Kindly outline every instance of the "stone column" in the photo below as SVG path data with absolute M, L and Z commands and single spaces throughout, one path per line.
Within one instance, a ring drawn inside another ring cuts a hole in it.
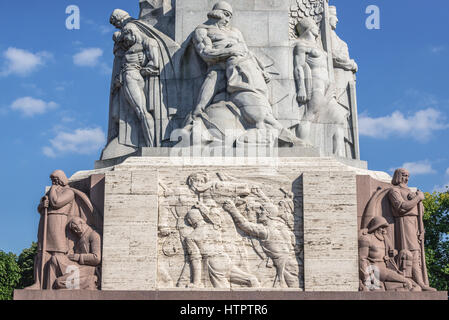
M 114 171 L 106 173 L 105 182 L 105 197 L 102 278 L 102 290 L 151 290 L 155 290 L 157 285 L 157 261 L 158 185 L 158 171 Z
M 353 172 L 337 171 L 330 171 L 326 172 L 305 172 L 303 176 L 304 212 L 304 271 L 305 291 L 358 291 L 359 284 L 358 267 L 358 243 L 357 210 L 356 177 Z

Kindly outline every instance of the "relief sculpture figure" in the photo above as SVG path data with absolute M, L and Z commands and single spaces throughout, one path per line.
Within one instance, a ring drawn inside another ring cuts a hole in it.
M 81 218 L 75 217 L 69 222 L 68 227 L 78 238 L 73 249 L 73 253 L 66 255 L 57 255 L 52 257 L 49 268 L 49 279 L 56 278 L 53 282 L 54 289 L 66 289 L 70 288 L 88 290 L 96 290 L 98 286 L 100 272 L 97 268 L 101 262 L 101 236 L 95 231 Z
M 221 119 L 210 119 L 207 108 L 217 104 L 228 102 L 235 108 L 232 112 L 238 116 L 245 130 L 257 129 L 250 134 L 248 131 L 241 140 L 247 142 L 253 138 L 256 131 L 262 129 L 275 131 L 278 139 L 291 144 L 303 145 L 304 144 L 289 131 L 274 117 L 272 107 L 269 100 L 269 90 L 267 84 L 271 79 L 260 60 L 250 51 L 241 32 L 230 25 L 233 17 L 233 7 L 225 1 L 219 1 L 208 15 L 209 20 L 195 29 L 192 39 L 196 52 L 207 65 L 207 72 L 198 96 L 196 105 L 192 114 L 192 118 L 187 118 L 186 124 L 190 122 L 190 126 L 195 127 L 195 121 L 201 119 L 206 122 L 207 127 L 211 127 L 225 133 L 226 129 L 232 129 L 232 124 L 223 124 L 219 126 L 215 123 Z
M 56 170 L 50 176 L 52 184 L 50 189 L 42 199 L 38 207 L 38 211 L 41 216 L 38 232 L 38 252 L 35 259 L 34 273 L 35 283 L 26 289 L 53 289 L 56 280 L 56 276 L 50 269 L 51 261 L 60 257 L 65 257 L 73 252 L 77 237 L 68 227 L 68 223 L 74 218 L 79 218 L 93 226 L 94 220 L 94 208 L 89 198 L 82 192 L 69 186 L 69 181 L 64 172 L 60 170 Z
M 297 25 L 296 29 L 299 36 L 294 49 L 294 76 L 296 81 L 297 91 L 297 102 L 301 105 L 305 105 L 302 121 L 298 128 L 297 135 L 302 139 L 311 142 L 311 129 L 312 123 L 331 125 L 335 127 L 331 136 L 326 138 L 331 140 L 333 154 L 342 157 L 346 157 L 345 144 L 345 128 L 347 125 L 349 111 L 337 102 L 335 86 L 331 81 L 329 76 L 327 54 L 322 48 L 319 42 L 320 29 L 312 18 L 303 18 Z
M 217 226 L 209 219 L 205 218 L 204 213 L 198 209 L 194 208 L 187 213 L 186 218 L 188 222 L 194 229 L 192 233 L 186 237 L 185 241 L 192 270 L 192 278 L 190 287 L 196 288 L 200 288 L 204 287 L 203 278 L 203 261 L 211 284 L 215 288 L 225 289 L 230 288 L 230 282 L 249 287 L 260 287 L 259 282 L 257 278 L 235 266 L 229 255 L 226 252 L 221 237 L 221 232 Z
M 399 283 L 406 290 L 420 291 L 414 282 L 404 276 L 397 266 L 394 260 L 395 252 L 394 248 L 390 247 L 385 236 L 387 233 L 388 222 L 382 217 L 375 217 L 370 223 L 367 229 L 363 231 L 359 241 L 360 274 L 362 275 L 361 284 L 362 290 L 367 291 L 385 290 L 383 283 L 387 281 Z
M 358 64 L 350 57 L 348 45 L 337 35 L 336 30 L 338 23 L 337 8 L 334 6 L 329 6 L 329 22 L 331 30 L 332 56 L 334 71 L 336 91 L 336 98 L 339 104 L 350 111 L 350 123 L 346 141 L 347 149 L 346 153 L 347 157 L 356 159 L 360 158 L 359 142 L 358 137 L 358 123 L 357 108 L 356 85 L 356 74 L 358 70 Z
M 413 191 L 408 188 L 409 172 L 405 169 L 399 169 L 395 171 L 392 183 L 394 187 L 390 191 L 388 195 L 392 207 L 392 211 L 395 218 L 397 237 L 398 240 L 397 245 L 400 255 L 404 257 L 400 260 L 412 260 L 411 267 L 405 268 L 406 274 L 410 277 L 420 286 L 423 291 L 435 291 L 435 289 L 430 288 L 427 273 L 424 246 L 424 237 L 425 233 L 423 220 L 424 208 L 422 201 L 425 197 L 422 191 Z
M 294 234 L 278 216 L 278 208 L 272 204 L 268 202 L 259 205 L 256 212 L 257 216 L 257 223 L 250 222 L 241 214 L 232 200 L 227 200 L 224 204 L 224 208 L 232 217 L 237 227 L 248 235 L 259 240 L 261 246 L 266 255 L 271 258 L 276 269 L 276 278 L 272 286 L 299 288 L 299 267 L 295 249 L 296 245 L 296 239 Z

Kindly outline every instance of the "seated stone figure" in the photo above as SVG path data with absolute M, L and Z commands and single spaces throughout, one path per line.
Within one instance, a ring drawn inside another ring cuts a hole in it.
M 385 236 L 387 233 L 388 223 L 384 217 L 375 217 L 370 222 L 367 229 L 363 230 L 359 240 L 359 256 L 360 262 L 361 290 L 366 291 L 384 291 L 390 289 L 385 286 L 387 281 L 399 284 L 398 289 L 402 289 L 402 291 L 421 291 L 420 287 L 410 279 L 406 278 L 396 265 L 394 258 L 397 251 L 390 249 Z
M 98 276 L 97 269 L 101 262 L 101 239 L 99 234 L 86 224 L 84 220 L 80 218 L 74 218 L 68 223 L 68 228 L 76 235 L 78 239 L 75 244 L 73 252 L 66 255 L 54 255 L 50 261 L 49 272 L 49 279 L 55 279 L 53 286 L 54 289 L 72 289 L 93 290 L 97 289 Z

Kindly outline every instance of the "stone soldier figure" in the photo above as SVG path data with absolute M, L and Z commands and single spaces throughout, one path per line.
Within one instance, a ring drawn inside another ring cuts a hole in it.
M 271 80 L 263 65 L 249 49 L 241 32 L 237 29 L 231 26 L 233 15 L 233 7 L 225 1 L 219 1 L 214 6 L 212 11 L 208 13 L 208 22 L 198 26 L 195 31 L 192 39 L 196 52 L 207 65 L 207 74 L 200 90 L 196 105 L 193 111 L 193 119 L 205 117 L 205 109 L 213 103 L 218 93 L 226 93 L 230 101 L 240 110 L 242 119 L 246 124 L 247 129 L 273 129 L 278 131 L 278 139 L 299 145 L 304 145 L 302 141 L 297 138 L 289 131 L 274 117 L 271 104 L 269 100 L 269 90 L 267 83 Z
M 436 291 L 429 286 L 424 251 L 424 232 L 423 217 L 424 209 L 422 201 L 425 197 L 422 191 L 415 192 L 408 188 L 409 172 L 405 169 L 399 169 L 395 171 L 392 183 L 394 187 L 389 192 L 388 197 L 392 207 L 392 211 L 395 218 L 396 226 L 396 244 L 401 256 L 407 257 L 411 257 L 413 262 L 410 270 L 405 270 L 414 281 L 425 291 Z
M 277 272 L 276 279 L 281 287 L 299 288 L 299 272 L 298 261 L 296 257 L 295 250 L 296 240 L 294 234 L 290 231 L 285 223 L 279 218 L 277 218 L 278 210 L 272 203 L 264 203 L 258 206 L 257 215 L 257 223 L 249 222 L 237 209 L 234 202 L 227 200 L 224 205 L 224 209 L 232 216 L 237 227 L 245 233 L 259 240 L 263 250 L 268 257 L 272 259 Z
M 202 261 L 206 264 L 206 268 L 210 281 L 214 288 L 226 289 L 230 288 L 230 283 L 236 283 L 252 287 L 260 287 L 258 279 L 254 276 L 242 270 L 236 266 L 226 252 L 221 237 L 221 231 L 213 223 L 209 218 L 207 223 L 202 212 L 197 209 L 192 209 L 187 213 L 186 218 L 189 223 L 194 229 L 192 233 L 186 237 L 185 242 L 192 269 L 192 279 L 190 287 L 198 288 L 203 287 Z
M 362 234 L 359 239 L 359 251 L 361 282 L 361 289 L 371 291 L 384 289 L 383 282 L 396 282 L 402 284 L 406 290 L 421 291 L 411 280 L 406 278 L 399 270 L 394 260 L 395 250 L 390 248 L 385 236 L 387 233 L 388 223 L 385 218 L 380 216 L 372 219 L 368 225 L 368 228 L 362 231 Z
M 69 223 L 68 227 L 78 238 L 76 242 L 72 253 L 62 256 L 56 256 L 52 257 L 50 265 L 50 274 L 49 278 L 57 277 L 54 283 L 54 289 L 76 289 L 93 290 L 97 289 L 98 274 L 97 269 L 101 262 L 101 236 L 95 231 L 81 218 L 75 216 Z M 76 275 L 72 272 L 76 270 Z
M 49 285 L 44 276 L 47 270 L 46 266 L 50 258 L 54 256 L 64 256 L 69 252 L 72 242 L 66 229 L 68 221 L 73 217 L 81 217 L 86 220 L 92 219 L 93 213 L 93 207 L 89 199 L 84 193 L 69 186 L 69 182 L 64 172 L 60 170 L 56 170 L 49 176 L 52 182 L 52 186 L 48 192 L 42 199 L 38 207 L 38 211 L 41 215 L 38 233 L 38 254 L 36 255 L 34 271 L 35 275 L 35 283 L 26 289 L 40 289 L 42 284 L 47 283 L 46 288 L 51 290 L 52 284 Z M 46 241 L 45 253 L 43 247 L 44 237 Z M 41 274 L 42 264 L 44 267 L 44 275 Z M 47 218 L 47 222 L 45 227 L 45 211 Z M 45 228 L 48 231 L 44 234 Z

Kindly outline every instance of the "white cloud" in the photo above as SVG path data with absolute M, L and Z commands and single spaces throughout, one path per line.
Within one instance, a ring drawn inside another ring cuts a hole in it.
M 10 107 L 12 110 L 21 112 L 25 116 L 29 117 L 33 116 L 37 114 L 43 114 L 49 110 L 57 108 L 58 104 L 52 101 L 48 102 L 30 97 L 23 97 L 16 100 L 12 103 Z
M 427 160 L 423 160 L 425 161 L 412 162 L 408 162 L 404 163 L 401 167 L 407 169 L 410 173 L 412 175 L 420 175 L 433 174 L 437 173 L 435 169 L 433 168 L 431 163 Z M 390 169 L 390 171 L 394 171 L 396 169 Z
M 445 174 L 449 176 L 449 169 L 448 167 L 445 173 Z
M 103 54 L 103 50 L 99 48 L 86 48 L 88 49 L 84 49 L 78 53 L 73 56 L 73 61 L 75 65 L 89 67 L 94 67 L 98 65 L 100 61 L 99 62 L 100 56 L 101 58 Z
M 82 129 L 77 129 L 72 132 L 59 132 L 56 137 L 50 140 L 50 146 L 43 147 L 42 152 L 47 156 L 53 158 L 62 155 L 72 153 L 85 155 L 92 154 L 96 152 L 105 145 L 106 140 L 105 135 L 101 128 L 95 128 L 91 129 L 86 128 Z
M 442 45 L 438 46 L 431 46 L 430 48 L 430 52 L 434 54 L 439 54 L 445 51 L 446 50 L 446 46 Z
M 419 141 L 427 141 L 431 136 L 434 131 L 443 130 L 449 127 L 449 126 L 445 120 L 445 116 L 439 111 L 433 108 L 423 109 L 410 116 L 406 116 L 399 111 L 394 112 L 388 116 L 376 118 L 372 118 L 365 114 L 362 114 L 359 119 L 360 134 L 368 137 L 385 139 L 395 135 L 403 137 L 409 137 Z
M 4 60 L 5 58 L 3 70 L 0 73 L 1 76 L 7 76 L 13 74 L 21 76 L 27 76 L 38 69 L 41 66 L 45 65 L 46 60 L 50 59 L 53 55 L 45 51 L 34 53 L 21 49 L 10 47 L 3 54 Z

